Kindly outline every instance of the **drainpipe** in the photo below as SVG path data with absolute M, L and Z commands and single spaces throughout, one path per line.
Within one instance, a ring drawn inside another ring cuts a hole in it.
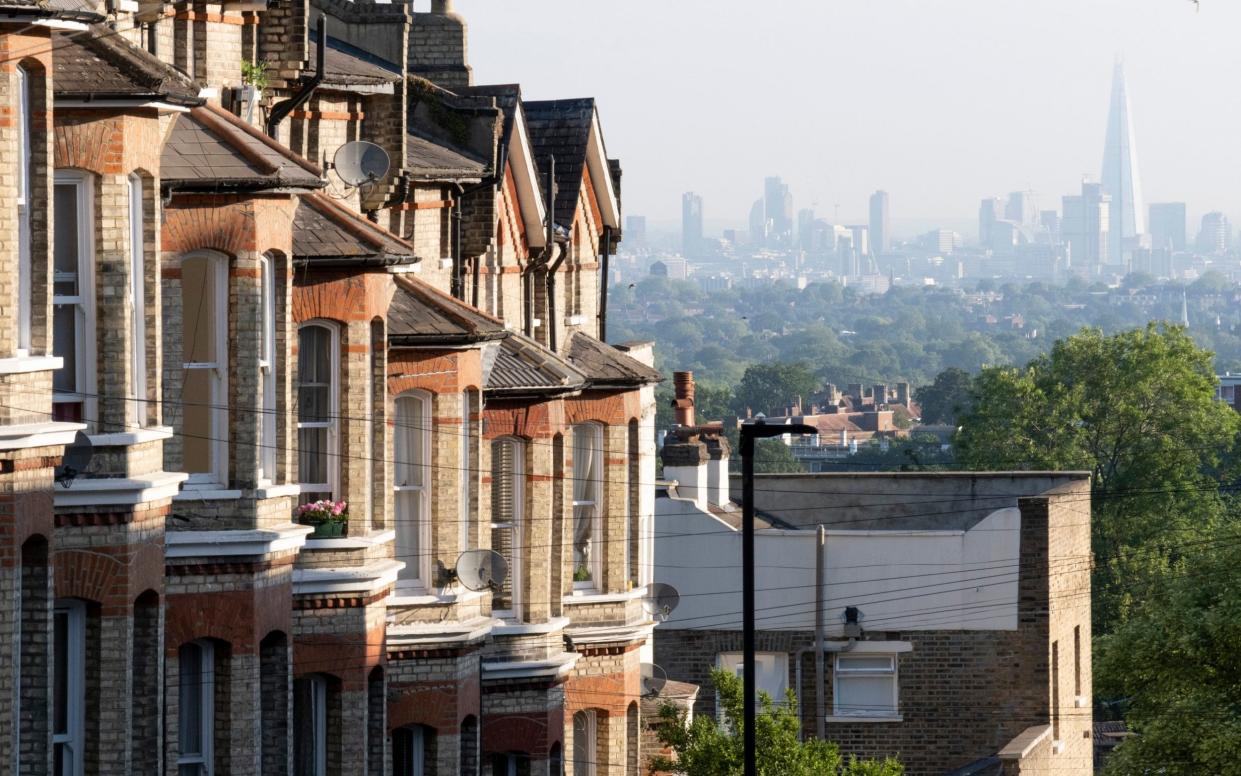
M 536 268 L 545 267 L 555 249 L 554 209 L 555 199 L 555 156 L 550 156 L 549 161 L 549 166 L 545 196 L 546 200 L 546 244 L 540 256 L 530 261 L 523 276 L 526 294 L 525 305 L 525 335 L 533 338 L 534 288 L 534 279 L 533 275 Z M 554 335 L 554 325 L 552 330 Z
M 816 553 L 815 661 L 816 679 L 815 706 L 816 720 L 816 735 L 819 740 L 825 740 L 825 731 L 826 701 L 824 694 L 825 683 L 824 670 L 824 606 L 823 594 L 825 579 L 825 547 L 826 535 L 824 526 L 819 524 L 817 532 Z
M 326 18 L 325 14 L 320 14 L 317 24 L 318 43 L 317 50 L 316 72 L 292 97 L 276 104 L 272 109 L 268 119 L 267 128 L 267 134 L 275 139 L 280 122 L 309 99 L 312 94 L 322 82 L 325 76 L 325 59 L 327 46 L 326 25 Z
M 461 249 L 461 209 L 464 190 L 458 183 L 456 187 L 456 196 L 450 208 L 450 235 L 452 267 L 451 284 L 451 295 L 458 300 L 462 300 L 464 296 L 463 281 L 463 273 Z
M 611 251 L 612 228 L 604 225 L 601 241 L 602 254 L 601 261 L 601 273 L 600 296 L 598 318 L 598 328 L 599 340 L 606 342 L 606 321 L 609 275 L 609 262 Z

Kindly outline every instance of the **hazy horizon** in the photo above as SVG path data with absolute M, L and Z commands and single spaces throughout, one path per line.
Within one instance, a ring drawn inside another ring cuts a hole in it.
M 1226 74 L 1241 73 L 1241 53 L 1233 38 L 1241 23 L 1241 4 L 1202 0 L 1200 13 L 1190 0 L 943 0 L 877 0 L 852 4 L 783 0 L 741 3 L 736 0 L 639 0 L 622 5 L 563 0 L 456 0 L 470 27 L 470 59 L 478 83 L 520 82 L 528 99 L 595 96 L 599 101 L 609 153 L 623 161 L 625 212 L 646 215 L 653 224 L 678 224 L 681 192 L 692 190 L 704 196 L 707 224 L 745 225 L 750 205 L 761 195 L 763 177 L 779 174 L 791 186 L 797 208 L 814 207 L 818 216 L 856 220 L 866 213 L 866 199 L 875 188 L 889 191 L 894 222 L 973 222 L 981 197 L 1033 189 L 1040 209 L 1060 209 L 1060 198 L 1100 172 L 1113 61 L 1124 55 L 1145 202 L 1187 201 L 1192 235 L 1202 212 L 1221 209 L 1237 222 L 1233 199 L 1241 163 L 1241 105 L 1231 95 Z

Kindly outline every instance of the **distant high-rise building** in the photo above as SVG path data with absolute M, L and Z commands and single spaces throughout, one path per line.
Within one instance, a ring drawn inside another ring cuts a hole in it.
M 1005 219 L 1016 223 L 1022 226 L 1034 226 L 1037 218 L 1037 210 L 1035 205 L 1033 192 L 1028 191 L 1022 192 L 1010 192 L 1005 211 Z
M 798 244 L 803 251 L 809 253 L 815 251 L 815 212 L 811 209 L 803 209 L 798 212 L 797 222 L 798 226 Z
M 764 198 L 766 218 L 770 226 L 768 237 L 771 242 L 779 244 L 788 244 L 791 240 L 793 228 L 793 202 L 791 194 L 787 185 L 783 183 L 781 177 L 770 177 L 765 180 Z
M 851 233 L 855 250 L 860 258 L 872 256 L 872 247 L 869 240 L 868 227 L 865 225 L 851 225 L 846 227 Z M 869 266 L 869 262 L 861 262 L 864 274 Z
M 1045 210 L 1040 212 L 1039 222 L 1041 227 L 1045 230 L 1049 242 L 1056 244 L 1060 243 L 1061 231 L 1061 222 L 1060 215 L 1054 210 Z
M 1226 216 L 1220 212 L 1209 212 L 1202 217 L 1201 226 L 1197 240 L 1197 248 L 1200 253 L 1221 254 L 1228 250 L 1231 240 L 1230 225 Z
M 1152 248 L 1170 248 L 1175 251 L 1185 250 L 1187 243 L 1187 225 L 1186 204 L 1182 202 L 1172 202 L 1168 203 L 1152 203 L 1149 209 L 1149 225 Z
M 1122 64 L 1117 62 L 1114 73 L 1101 179 L 1102 192 L 1110 196 L 1109 238 L 1106 264 L 1126 265 L 1125 255 L 1136 245 L 1136 237 L 1145 233 L 1144 216 L 1134 131 Z
M 687 258 L 698 258 L 702 250 L 703 242 L 703 202 L 701 197 L 693 192 L 685 192 L 682 198 L 682 254 Z
M 872 194 L 869 201 L 869 233 L 871 249 L 876 254 L 882 255 L 889 251 L 891 238 L 890 229 L 889 197 L 886 191 L 879 190 Z
M 625 242 L 629 245 L 644 245 L 646 241 L 646 217 L 639 215 L 631 215 L 626 217 L 624 235 Z
M 752 205 L 749 218 L 749 238 L 751 243 L 755 245 L 765 244 L 769 233 L 769 222 L 766 213 L 766 206 L 765 199 L 761 198 Z
M 993 197 L 982 199 L 979 210 L 979 244 L 985 248 L 989 248 L 992 242 L 992 232 L 995 223 L 1004 218 L 1004 206 L 1001 199 Z
M 1110 240 L 1110 225 L 1111 201 L 1098 183 L 1082 182 L 1082 194 L 1063 197 L 1061 232 L 1063 241 L 1068 243 L 1070 251 L 1069 258 L 1072 267 L 1093 275 L 1098 274 L 1101 265 L 1106 262 Z
M 1157 248 L 1138 248 L 1133 251 L 1132 271 L 1146 273 L 1158 279 L 1171 279 L 1173 275 L 1171 251 L 1168 247 Z

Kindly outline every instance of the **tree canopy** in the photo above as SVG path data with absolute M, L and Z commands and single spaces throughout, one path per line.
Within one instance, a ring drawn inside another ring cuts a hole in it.
M 653 770 L 689 776 L 736 776 L 743 773 L 743 689 L 741 677 L 716 668 L 711 674 L 724 720 L 722 725 L 712 716 L 698 715 L 687 726 L 686 716 L 671 705 L 661 707 L 658 735 L 662 743 L 673 750 L 675 758 L 653 758 Z M 778 704 L 766 693 L 760 691 L 755 731 L 757 743 L 758 773 L 762 776 L 901 776 L 904 768 L 895 760 L 863 760 L 843 757 L 836 744 L 815 739 L 799 740 L 800 724 L 795 693 L 790 688 L 783 704 Z
M 972 408 L 973 377 L 966 370 L 955 367 L 951 367 L 938 374 L 930 385 L 921 386 L 915 390 L 915 399 L 920 405 L 922 414 L 921 418 L 924 423 L 938 423 L 955 425 L 958 418 Z

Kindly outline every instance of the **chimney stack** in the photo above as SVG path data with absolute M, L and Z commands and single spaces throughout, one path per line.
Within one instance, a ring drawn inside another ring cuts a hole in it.
M 692 372 L 688 371 L 673 372 L 675 396 L 673 403 L 676 424 L 680 426 L 691 427 L 695 425 L 695 387 Z
M 446 15 L 454 12 L 453 4 L 453 0 L 432 0 L 431 7 L 431 12 L 440 15 Z

